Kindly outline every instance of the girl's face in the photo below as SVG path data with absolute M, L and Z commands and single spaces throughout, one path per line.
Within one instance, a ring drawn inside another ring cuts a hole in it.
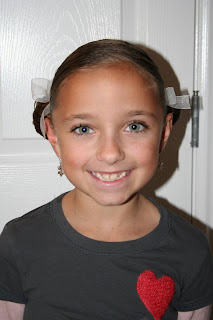
M 155 90 L 130 64 L 117 64 L 119 65 L 101 67 L 94 70 L 78 72 L 65 80 L 58 93 L 57 106 L 53 113 L 53 129 L 48 119 L 46 119 L 48 138 L 58 156 L 62 159 L 63 169 L 68 179 L 75 187 L 75 192 L 84 197 L 89 197 L 98 203 L 105 206 L 112 205 L 120 205 L 126 202 L 148 183 L 154 174 L 158 164 L 159 154 L 165 145 L 171 131 L 172 115 L 167 115 L 166 121 Z

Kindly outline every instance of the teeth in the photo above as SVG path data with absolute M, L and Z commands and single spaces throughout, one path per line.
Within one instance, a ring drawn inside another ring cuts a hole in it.
M 123 172 L 120 176 L 120 178 L 124 177 L 127 173 L 128 172 Z
M 115 180 L 118 178 L 118 174 L 114 173 L 115 174 L 110 175 L 110 180 L 114 181 Z
M 110 175 L 108 174 L 102 174 L 104 175 L 99 175 L 104 179 L 102 180 L 109 181 L 110 179 Z
M 92 174 L 96 175 L 100 180 L 102 177 L 100 173 L 95 174 L 95 173 Z
M 113 181 L 118 180 L 126 176 L 129 172 L 130 171 L 125 171 L 121 173 L 105 174 L 101 174 L 97 172 L 91 171 L 93 175 L 100 179 L 100 180 L 105 181 Z

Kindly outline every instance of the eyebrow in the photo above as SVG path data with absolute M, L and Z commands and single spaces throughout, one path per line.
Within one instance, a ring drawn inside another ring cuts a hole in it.
M 157 117 L 154 113 L 146 111 L 140 110 L 132 110 L 128 112 L 127 115 L 127 116 L 132 117 L 141 115 L 148 116 L 152 117 L 157 118 Z
M 89 113 L 81 113 L 79 114 L 72 114 L 65 118 L 64 121 L 65 122 L 71 122 L 76 119 L 80 119 L 84 120 L 93 119 L 95 118 L 95 116 Z
M 93 119 L 97 118 L 93 115 L 89 113 L 81 113 L 79 114 L 72 114 L 65 118 L 64 120 L 65 124 L 67 122 L 71 122 L 76 119 L 87 120 Z M 132 110 L 126 113 L 127 118 L 128 117 L 140 116 L 140 115 L 152 117 L 157 118 L 157 117 L 154 113 L 146 111 L 140 110 Z

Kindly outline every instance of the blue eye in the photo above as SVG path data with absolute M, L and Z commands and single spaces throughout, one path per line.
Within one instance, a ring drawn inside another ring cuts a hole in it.
M 136 132 L 142 132 L 145 128 L 146 127 L 142 124 L 138 122 L 134 122 L 130 124 L 127 126 L 127 127 L 126 131 L 138 133 Z
M 94 132 L 90 127 L 86 126 L 80 126 L 78 127 L 73 130 L 76 134 L 81 135 L 86 135 Z

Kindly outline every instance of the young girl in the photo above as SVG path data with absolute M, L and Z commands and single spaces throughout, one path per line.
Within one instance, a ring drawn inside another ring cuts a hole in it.
M 155 64 L 140 47 L 120 40 L 101 40 L 84 45 L 71 54 L 58 69 L 53 80 L 49 97 L 48 82 L 36 80 L 33 84 L 33 95 L 37 102 L 34 114 L 34 123 L 37 131 L 47 137 L 60 161 L 59 174 L 64 174 L 75 187 L 73 191 L 61 195 L 49 203 L 7 224 L 0 238 L 0 311 L 1 319 L 8 320 L 63 320 L 67 319 L 80 320 L 157 320 L 192 319 L 209 320 L 210 306 L 213 300 L 213 269 L 207 241 L 204 235 L 192 226 L 142 194 L 141 190 L 150 181 L 158 166 L 159 156 L 166 144 L 177 115 L 171 107 L 184 106 L 184 97 L 175 97 L 171 88 L 165 92 L 163 81 Z

